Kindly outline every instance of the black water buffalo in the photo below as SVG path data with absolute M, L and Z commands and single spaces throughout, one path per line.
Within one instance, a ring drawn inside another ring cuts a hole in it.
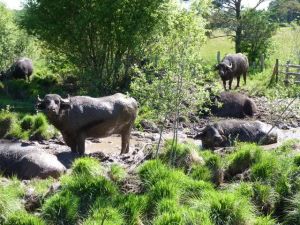
M 252 142 L 264 145 L 268 144 L 277 143 L 277 132 L 273 129 L 269 134 L 268 132 L 272 129 L 271 125 L 258 121 L 229 120 L 220 121 L 213 124 L 207 125 L 200 133 L 195 136 L 195 139 L 201 139 L 203 148 L 212 149 L 219 147 L 225 147 L 233 145 L 235 141 L 246 142 Z
M 65 142 L 70 147 L 72 152 L 76 152 L 83 155 L 85 151 L 85 139 L 88 137 L 106 137 L 115 134 L 120 134 L 122 139 L 121 153 L 127 153 L 129 150 L 129 144 L 131 129 L 132 129 L 137 112 L 137 102 L 132 98 L 122 94 L 118 93 L 113 95 L 99 98 L 94 98 L 86 96 L 77 96 L 64 99 L 60 96 L 56 94 L 49 94 L 45 96 L 43 100 L 39 99 L 36 105 L 37 109 L 41 110 L 45 113 L 49 120 L 62 134 Z
M 243 118 L 247 116 L 252 117 L 257 113 L 257 109 L 256 105 L 252 99 L 251 99 L 247 96 L 246 95 L 234 92 L 222 92 L 220 95 L 215 97 L 215 102 L 211 109 L 212 114 L 219 117 Z
M 9 143 L 5 144 L 1 143 L 0 148 L 0 173 L 9 176 L 16 175 L 22 179 L 30 179 L 36 177 L 43 178 L 52 177 L 57 178 L 66 171 L 65 166 L 58 160 L 56 156 L 43 151 L 43 150 L 36 147 L 30 146 L 24 147 L 19 143 Z
M 0 75 L 0 79 L 2 80 L 7 79 L 25 79 L 29 80 L 30 75 L 33 73 L 33 64 L 31 60 L 27 58 L 20 58 L 14 63 L 13 64 L 6 72 L 2 71 L 1 71 Z
M 240 77 L 242 74 L 244 79 L 244 83 L 246 84 L 246 77 L 249 66 L 248 60 L 246 56 L 240 53 L 236 54 L 230 54 L 224 57 L 224 59 L 215 68 L 219 70 L 219 74 L 223 82 L 224 89 L 226 90 L 226 81 L 229 80 L 229 89 L 231 89 L 232 82 L 234 77 L 238 78 L 237 79 L 237 86 L 235 87 L 239 87 Z

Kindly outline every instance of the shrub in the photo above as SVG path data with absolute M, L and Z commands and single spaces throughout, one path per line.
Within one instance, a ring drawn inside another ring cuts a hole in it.
M 170 178 L 170 174 L 172 170 L 165 165 L 159 160 L 152 160 L 145 162 L 139 169 L 139 175 L 144 185 L 149 188 L 150 187 L 153 185 L 158 181 L 163 179 Z
M 211 181 L 212 179 L 212 174 L 211 170 L 209 170 L 206 166 L 200 165 L 193 165 L 190 172 L 189 177 L 190 175 L 193 179 L 198 180 Z
M 166 212 L 155 218 L 153 224 L 156 225 L 171 225 L 169 224 L 183 225 L 184 223 L 183 219 L 181 214 L 177 212 L 175 213 L 170 213 Z
M 120 225 L 124 224 L 123 218 L 122 217 L 119 212 L 115 209 L 110 207 L 105 207 L 107 208 L 102 208 L 94 209 L 91 217 L 90 217 L 82 224 L 85 225 L 97 225 L 101 224 L 106 225 Z
M 291 199 L 290 199 L 288 208 L 286 210 L 286 215 L 284 219 L 284 224 L 287 225 L 298 225 L 300 220 L 300 193 L 298 193 Z
M 19 139 L 24 137 L 24 135 L 22 132 L 22 130 L 19 123 L 18 124 L 18 119 L 16 114 L 9 112 L 9 109 L 5 110 L 2 110 L 0 113 L 0 138 L 15 138 Z
M 30 139 L 33 140 L 48 140 L 56 135 L 56 132 L 54 128 L 48 124 L 46 117 L 42 114 L 40 113 L 35 116 L 32 128 L 30 132 Z
M 210 206 L 210 216 L 215 225 L 234 224 L 240 224 L 238 225 L 249 224 L 254 218 L 254 211 L 253 207 L 246 199 L 241 196 L 234 193 L 224 193 L 221 192 L 214 195 L 210 195 L 210 199 L 205 200 L 208 201 Z
M 1 224 L 8 218 L 10 214 L 23 209 L 23 207 L 21 203 L 21 198 L 24 193 L 24 191 L 22 187 L 21 188 L 21 184 L 17 179 L 13 178 L 14 179 L 8 183 L 10 184 L 6 185 L 0 186 L 0 224 Z
M 259 183 L 255 183 L 253 186 L 253 195 L 252 200 L 260 212 L 261 212 L 266 215 L 267 215 L 273 212 L 276 204 L 279 199 L 279 196 L 274 190 L 271 186 L 265 185 Z
M 227 171 L 226 171 L 228 175 L 233 176 L 240 173 L 244 172 L 247 169 L 255 162 L 260 160 L 262 153 L 262 149 L 256 145 L 254 144 L 240 144 L 234 153 L 228 156 L 228 164 Z
M 111 164 L 110 171 L 108 173 L 109 176 L 112 181 L 119 182 L 123 181 L 126 176 L 126 172 L 120 165 L 114 164 L 112 166 Z
M 30 115 L 26 115 L 22 118 L 21 122 L 21 126 L 22 130 L 31 130 L 33 128 L 34 120 L 35 120 L 34 116 Z
M 46 225 L 46 223 L 41 219 L 33 215 L 29 214 L 28 213 L 19 211 L 20 212 L 13 213 L 13 214 L 9 216 L 8 220 L 6 221 L 4 225 Z
M 272 219 L 270 216 L 267 216 L 263 217 L 257 217 L 255 220 L 255 221 L 254 225 L 275 225 L 277 224 L 276 220 Z
M 72 169 L 72 174 L 75 175 L 79 175 L 95 177 L 100 175 L 102 174 L 102 170 L 99 161 L 93 158 L 87 157 L 82 158 L 77 159 L 73 162 Z
M 129 195 L 123 196 L 122 196 L 118 199 L 117 204 L 120 208 L 120 211 L 124 217 L 126 221 L 126 224 L 131 225 L 141 224 L 141 221 L 147 204 L 147 200 L 146 196 L 141 196 L 130 194 Z
M 160 157 L 164 163 L 168 164 L 168 163 L 178 168 L 181 168 L 187 170 L 191 168 L 193 164 L 197 163 L 203 163 L 203 160 L 198 154 L 199 147 L 192 143 L 177 143 L 177 144 L 173 149 L 171 141 L 167 141 L 164 148 L 164 152 Z
M 75 225 L 78 218 L 79 203 L 80 201 L 80 198 L 68 191 L 64 191 L 57 194 L 53 196 L 46 200 L 42 208 L 42 214 L 47 223 L 54 225 Z

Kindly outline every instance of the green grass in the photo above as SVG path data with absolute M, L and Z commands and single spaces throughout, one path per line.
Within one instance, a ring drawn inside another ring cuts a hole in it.
M 19 211 L 19 212 L 14 213 L 10 215 L 6 222 L 5 221 L 4 225 L 46 225 L 46 224 L 42 219 L 28 213 Z
M 125 170 L 124 169 L 124 168 L 117 164 L 113 164 L 112 166 L 111 164 L 110 171 L 109 169 L 108 174 L 111 180 L 118 183 L 123 181 L 125 179 L 126 175 L 127 175 Z

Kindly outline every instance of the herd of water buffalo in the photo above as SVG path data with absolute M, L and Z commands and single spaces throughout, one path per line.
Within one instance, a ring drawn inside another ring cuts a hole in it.
M 44 113 L 47 117 L 50 123 L 54 125 L 61 133 L 66 144 L 70 147 L 72 152 L 80 154 L 84 154 L 85 150 L 85 139 L 89 137 L 101 138 L 109 136 L 113 134 L 120 134 L 122 140 L 121 153 L 128 153 L 129 147 L 130 134 L 137 114 L 138 104 L 136 100 L 123 94 L 118 93 L 113 95 L 99 98 L 94 98 L 86 96 L 78 96 L 63 98 L 56 94 L 48 94 L 42 99 L 38 98 L 36 108 Z M 226 81 L 229 81 L 229 90 L 231 86 L 234 77 L 237 77 L 237 87 L 239 87 L 240 76 L 242 75 L 246 84 L 246 75 L 249 67 L 247 57 L 240 53 L 236 54 L 227 55 L 216 67 L 223 82 L 225 91 L 218 96 L 214 96 L 214 101 L 221 103 L 211 107 L 212 114 L 219 117 L 236 118 L 240 120 L 230 119 L 224 120 L 208 125 L 200 131 L 195 137 L 195 139 L 201 139 L 204 148 L 212 148 L 230 146 L 236 141 L 251 142 L 255 142 L 261 144 L 269 144 L 277 142 L 277 135 L 275 131 L 271 132 L 271 126 L 260 121 L 246 120 L 241 120 L 246 117 L 254 117 L 257 113 L 257 109 L 255 103 L 248 97 L 243 94 L 226 91 Z M 1 72 L 0 79 L 20 78 L 27 79 L 32 74 L 33 68 L 31 60 L 26 58 L 22 58 L 14 63 L 6 72 Z

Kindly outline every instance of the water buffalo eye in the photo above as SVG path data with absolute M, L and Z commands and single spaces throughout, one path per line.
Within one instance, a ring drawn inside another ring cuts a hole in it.
M 55 100 L 55 104 L 58 104 L 60 102 L 57 100 Z
M 46 105 L 47 104 L 50 104 L 50 101 L 49 100 L 45 100 Z

